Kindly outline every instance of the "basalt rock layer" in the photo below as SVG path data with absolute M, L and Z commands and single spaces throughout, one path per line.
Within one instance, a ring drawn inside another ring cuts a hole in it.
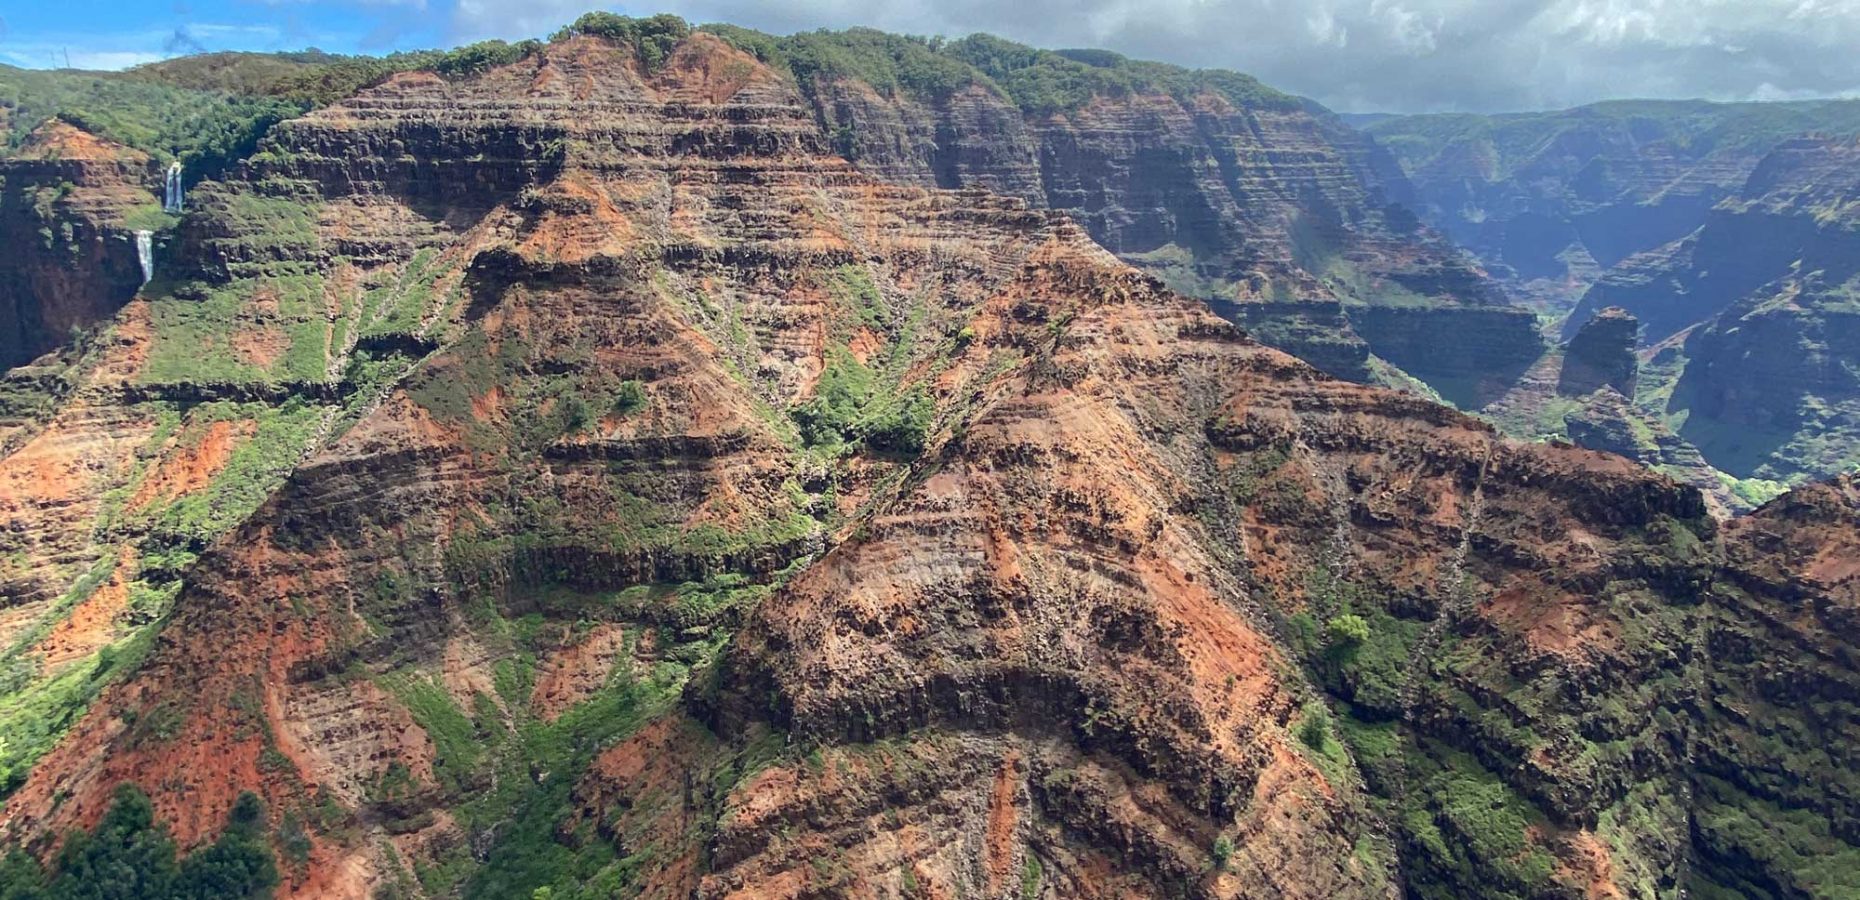
M 1807 682 L 1835 700 L 1854 669 L 1807 613 L 1838 619 L 1853 586 L 1840 561 L 1860 536 L 1850 485 L 1805 492 L 1721 530 L 1696 492 L 1606 453 L 1508 442 L 1483 423 L 1412 396 L 1339 381 L 1267 346 L 1106 251 L 1072 218 L 1000 194 L 883 182 L 843 159 L 793 81 L 711 35 L 691 34 L 660 54 L 590 36 L 564 37 L 514 62 L 457 78 L 409 72 L 278 128 L 236 173 L 196 193 L 171 271 L 63 368 L 20 384 L 39 398 L 13 446 L 58 450 L 98 414 L 150 417 L 144 442 L 125 441 L 101 513 L 70 522 L 54 497 L 16 520 L 38 546 L 66 541 L 101 558 L 8 654 L 54 684 L 75 643 L 50 637 L 75 609 L 115 622 L 116 592 L 154 569 L 179 578 L 133 658 L 98 667 L 74 721 L 9 794 L 5 836 L 45 857 L 67 829 L 97 824 L 120 782 L 138 784 L 183 847 L 209 843 L 246 791 L 260 797 L 285 896 L 918 897 L 1643 896 L 1754 886 L 1833 896 L 1853 888 L 1848 833 L 1798 823 L 1852 804 L 1851 788 L 1802 730 L 1824 704 L 1764 686 Z M 1801 644 L 1822 649 L 1777 681 L 1738 681 Z M 245 446 L 278 481 L 225 482 Z M 0 473 L 44 466 L 13 448 Z
M 1185 293 L 1226 306 L 1268 341 L 1341 377 L 1369 381 L 1371 351 L 1430 381 L 1450 381 L 1477 372 L 1516 373 L 1542 350 L 1530 313 L 1510 305 L 1479 270 L 1405 211 L 1411 189 L 1388 154 L 1314 103 L 1284 96 L 1240 100 L 1210 88 L 1170 93 L 1158 87 L 1092 96 L 1072 108 L 1023 109 L 998 89 L 979 82 L 941 96 L 878 90 L 857 78 L 817 77 L 806 84 L 823 127 L 861 170 L 892 181 L 939 187 L 979 187 L 1067 213 L 1107 249 Z M 1389 306 L 1423 307 L 1434 326 L 1456 331 L 1463 340 L 1417 339 L 1385 322 Z M 1341 301 L 1348 316 L 1342 322 L 1326 309 Z
M 1630 397 L 1634 394 L 1638 367 L 1637 357 L 1639 321 L 1624 310 L 1612 307 L 1599 311 L 1583 325 L 1569 342 L 1559 374 L 1557 393 L 1567 396 L 1583 396 L 1604 387 L 1611 388 L 1619 394 Z

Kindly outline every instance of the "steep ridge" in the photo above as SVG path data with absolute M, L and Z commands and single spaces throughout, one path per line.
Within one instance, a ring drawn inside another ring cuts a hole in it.
M 1712 705 L 1703 687 L 1739 673 L 1706 634 L 1739 635 L 1761 666 L 1793 637 L 1769 626 L 1798 592 L 1845 590 L 1839 559 L 1855 538 L 1851 485 L 1804 494 L 1720 533 L 1697 493 L 1616 457 L 1561 446 L 1509 444 L 1483 423 L 1408 395 L 1336 381 L 1270 348 L 1111 256 L 1069 217 L 982 192 L 883 183 L 840 158 L 792 81 L 714 36 L 633 32 L 621 43 L 570 33 L 518 61 L 459 78 L 409 72 L 280 128 L 181 223 L 174 270 L 118 316 L 105 347 L 83 351 L 19 433 L 49 435 L 115 382 L 117 409 L 152 415 L 239 402 L 258 424 L 205 420 L 123 491 L 130 503 L 196 492 L 219 449 L 286 413 L 313 423 L 258 509 L 213 532 L 155 636 L 6 801 L 6 838 L 45 853 L 65 828 L 97 824 L 120 781 L 139 785 L 184 848 L 203 847 L 253 790 L 289 896 L 797 896 L 1641 896 L 1765 884 L 1838 897 L 1851 838 L 1792 824 L 1847 795 L 1840 781 L 1769 785 L 1770 752 L 1795 746 Z M 1853 665 L 1832 649 L 1800 666 L 1835 694 Z M 33 521 L 19 529 L 36 537 L 78 526 Z M 1822 561 L 1791 576 L 1794 546 Z
M 133 296 L 143 279 L 132 228 L 145 226 L 130 220 L 158 218 L 160 199 L 149 191 L 158 181 L 157 169 L 146 154 L 99 138 L 56 118 L 34 130 L 15 154 L 0 159 L 0 230 L 18 237 L 0 257 L 0 370 L 18 366 L 68 341 L 71 334 L 109 317 Z
M 1681 239 L 1699 227 L 1718 202 L 1736 193 L 1768 151 L 1790 138 L 1810 132 L 1860 133 L 1860 104 L 1847 101 L 1724 104 L 1695 101 L 1614 101 L 1556 112 L 1495 115 L 1434 115 L 1379 117 L 1364 127 L 1397 158 L 1412 183 L 1420 216 L 1473 253 L 1526 304 L 1560 318 L 1605 271 L 1632 256 Z M 1569 317 L 1563 336 L 1571 336 L 1587 315 Z

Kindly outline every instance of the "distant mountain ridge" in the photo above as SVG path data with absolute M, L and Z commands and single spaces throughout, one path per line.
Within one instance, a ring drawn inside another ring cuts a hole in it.
M 1860 134 L 1860 100 L 1741 103 L 1630 100 L 1607 102 L 1555 112 L 1502 114 L 1439 114 L 1384 117 L 1363 125 L 1397 159 L 1415 188 L 1420 216 L 1475 254 L 1510 286 L 1547 314 L 1561 316 L 1603 271 L 1634 254 L 1685 236 L 1700 225 L 1711 208 L 1739 189 L 1765 154 L 1783 141 L 1805 133 Z

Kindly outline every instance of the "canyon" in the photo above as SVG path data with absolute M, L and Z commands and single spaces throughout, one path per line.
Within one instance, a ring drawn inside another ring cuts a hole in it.
M 1569 413 L 1584 421 L 1572 431 L 1555 422 L 1558 404 L 1524 380 L 1486 408 L 1510 433 L 1565 436 L 1642 459 L 1711 491 L 1733 509 L 1746 509 L 1781 490 L 1853 469 L 1853 347 L 1845 299 L 1853 289 L 1855 143 L 1860 106 L 1850 101 L 1725 104 L 1651 102 L 1611 103 L 1542 115 L 1393 117 L 1366 125 L 1391 150 L 1415 185 L 1422 217 L 1471 248 L 1506 287 L 1570 341 L 1613 307 L 1637 321 L 1638 386 Z M 1555 349 L 1539 365 L 1554 369 Z
M 1498 283 L 1409 213 L 1395 161 L 1320 107 L 1235 76 L 1163 72 L 1131 84 L 1129 61 L 976 39 L 948 47 L 864 32 L 789 37 L 591 14 L 544 44 L 475 48 L 389 72 L 281 123 L 219 177 L 189 182 L 184 214 L 156 220 L 163 161 L 62 120 L 33 126 L 8 170 L 0 228 L 59 240 L 17 256 L 15 365 L 0 384 L 0 838 L 30 857 L 0 872 L 52 880 L 83 833 L 107 834 L 139 796 L 186 861 L 256 841 L 285 897 L 1330 897 L 1846 896 L 1860 890 L 1855 763 L 1860 487 L 1841 474 L 1729 519 L 1722 499 L 1624 457 L 1558 441 L 1524 442 L 1419 393 L 1631 415 L 1649 383 L 1708 397 L 1706 359 L 1732 359 L 1766 327 L 1698 328 L 1682 375 L 1638 357 L 1649 318 L 1624 299 L 1553 349 Z M 1807 275 L 1722 322 L 1757 323 L 1839 305 L 1837 284 Z M 1774 184 L 1813 184 L 1850 145 L 1832 141 L 1775 170 Z M 1029 74 L 1058 70 L 1089 86 L 1079 98 L 1036 96 Z M 1777 191 L 1787 211 L 1845 208 L 1838 192 Z M 156 277 L 142 286 L 131 234 L 155 232 Z M 1797 384 L 1838 378 L 1838 363 L 1798 363 Z

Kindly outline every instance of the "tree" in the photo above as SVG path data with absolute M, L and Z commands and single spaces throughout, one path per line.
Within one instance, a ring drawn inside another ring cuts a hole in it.
M 261 895 L 277 884 L 279 877 L 265 837 L 265 817 L 262 803 L 253 792 L 241 793 L 230 814 L 227 829 L 213 845 L 189 856 L 181 862 L 180 873 L 171 896 L 179 900 L 213 900 Z
M 1362 644 L 1370 638 L 1370 630 L 1367 621 L 1359 615 L 1347 613 L 1330 618 L 1326 624 L 1326 628 L 1331 644 L 1338 647 L 1354 647 Z
M 56 875 L 46 896 L 63 900 L 138 900 L 170 896 L 176 876 L 175 848 L 165 829 L 154 823 L 153 807 L 147 796 L 131 784 L 118 786 L 112 806 L 93 833 L 72 832 L 55 860 Z
M 236 802 L 223 835 L 212 845 L 177 862 L 176 848 L 165 827 L 155 821 L 153 806 L 148 797 L 132 784 L 118 786 L 111 808 L 93 832 L 73 831 L 53 861 L 50 878 L 36 860 L 16 851 L 0 861 L 0 900 L 228 900 L 269 896 L 279 879 L 266 838 L 266 819 L 261 801 L 254 793 L 243 793 Z

